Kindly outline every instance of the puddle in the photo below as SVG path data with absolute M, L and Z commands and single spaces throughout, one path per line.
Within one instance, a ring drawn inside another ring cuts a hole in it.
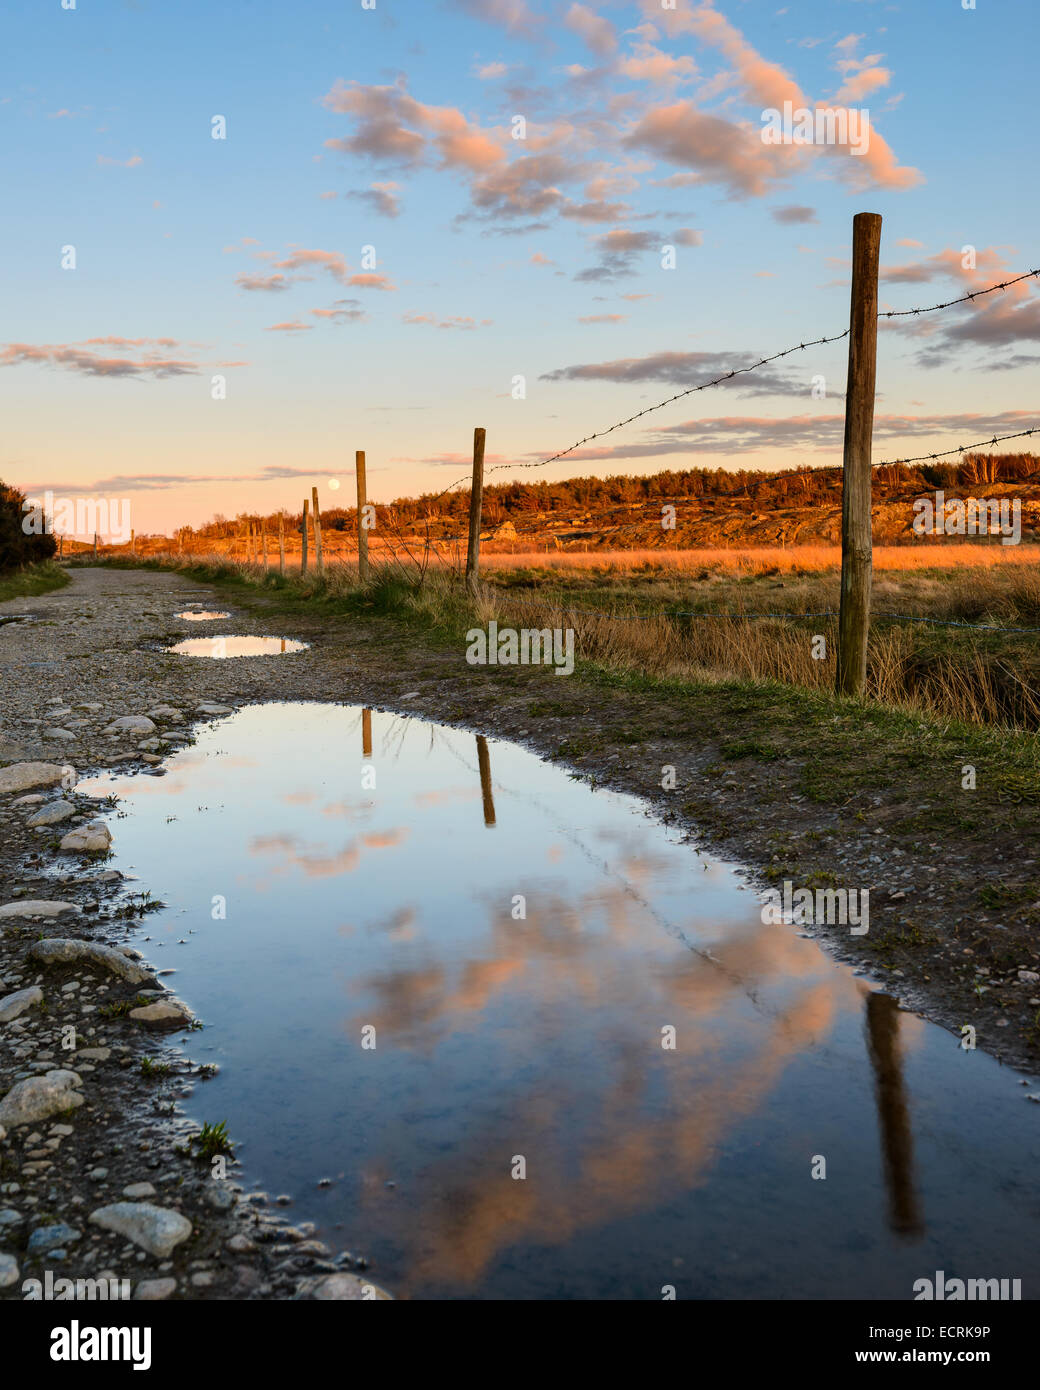
M 189 1055 L 223 1068 L 188 1103 L 196 1120 L 226 1120 L 253 1180 L 294 1198 L 293 1219 L 314 1221 L 331 1249 L 365 1253 L 373 1276 L 402 1298 L 655 1299 L 671 1284 L 679 1299 L 911 1299 L 918 1278 L 1020 1278 L 1025 1299 L 1040 1289 L 1040 1108 L 1026 1102 L 1016 1073 L 906 1012 L 786 925 L 762 925 L 760 904 L 730 867 L 681 844 L 630 797 L 592 790 L 518 747 L 411 719 L 335 705 L 254 706 L 199 730 L 197 744 L 166 759 L 167 778 L 95 778 L 93 794 L 119 793 L 126 816 L 113 823 L 117 865 L 169 905 L 146 918 L 135 941 L 208 1026 L 187 1040 Z
M 186 610 L 175 615 L 180 619 L 190 621 L 209 621 L 228 618 L 231 614 L 227 611 Z
M 201 658 L 222 659 L 295 653 L 308 649 L 309 644 L 289 638 L 215 635 L 211 637 L 188 638 L 164 648 L 165 652 Z
M 0 627 L 9 624 L 24 622 L 33 622 L 37 620 L 36 615 L 30 614 L 10 614 L 8 615 L 0 615 Z

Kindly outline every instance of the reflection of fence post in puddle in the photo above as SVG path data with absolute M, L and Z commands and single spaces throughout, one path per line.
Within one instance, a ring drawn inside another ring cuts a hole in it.
M 869 1053 L 874 1072 L 882 1152 L 889 1207 L 889 1223 L 893 1231 L 903 1236 L 916 1237 L 923 1234 L 924 1227 L 913 1179 L 913 1142 L 899 1047 L 899 1012 L 896 1000 L 880 992 L 871 992 L 866 999 L 867 1033 Z
M 476 735 L 478 761 L 480 774 L 484 819 L 485 826 L 492 827 L 496 824 L 495 810 L 492 791 L 489 751 L 485 737 Z
M 372 755 L 372 710 L 367 708 L 362 710 L 362 724 L 363 758 L 370 759 Z

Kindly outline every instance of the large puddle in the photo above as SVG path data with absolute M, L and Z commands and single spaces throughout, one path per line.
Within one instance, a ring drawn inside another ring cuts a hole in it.
M 677 842 L 630 798 L 592 790 L 520 748 L 414 720 L 347 707 L 299 704 L 252 707 L 200 730 L 197 744 L 167 759 L 167 778 L 97 778 L 96 794 L 119 793 L 127 818 L 114 821 L 116 860 L 170 907 L 147 918 L 137 942 L 208 1026 L 187 1044 L 192 1055 L 223 1068 L 190 1102 L 198 1120 L 225 1120 L 253 1179 L 294 1199 L 293 1217 L 313 1220 L 334 1251 L 364 1251 L 373 1277 L 400 1297 L 658 1299 L 670 1284 L 679 1298 L 911 1298 L 919 1278 L 1021 1278 L 1024 1299 L 1040 1290 L 1040 1108 L 1026 1103 L 1015 1073 L 904 1011 L 787 925 L 762 925 L 760 904 L 729 868 Z

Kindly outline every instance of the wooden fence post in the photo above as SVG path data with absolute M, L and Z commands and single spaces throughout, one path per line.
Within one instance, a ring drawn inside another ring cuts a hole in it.
M 262 562 L 265 573 L 268 568 L 268 552 L 267 547 L 266 524 L 265 519 L 261 519 L 260 524 L 260 529 L 262 552 Z
M 356 451 L 357 526 L 359 577 L 360 584 L 367 583 L 369 578 L 368 535 L 367 529 L 364 525 L 364 511 L 367 505 L 366 456 L 365 451 Z
M 317 572 L 322 575 L 324 571 L 322 536 L 317 486 L 312 486 L 312 503 L 315 549 L 315 563 Z
M 362 750 L 364 759 L 370 759 L 372 755 L 372 711 L 369 707 L 362 710 Z
M 879 214 L 859 213 L 854 217 L 850 322 L 843 461 L 842 564 L 836 687 L 838 695 L 857 696 L 862 693 L 866 678 L 872 580 L 871 452 L 875 396 L 879 260 L 882 218 Z
M 283 576 L 285 572 L 285 541 L 284 514 L 279 512 L 279 570 Z
M 97 559 L 98 557 L 98 534 L 96 531 L 94 534 L 94 558 Z
M 483 480 L 483 472 L 486 432 L 484 428 L 477 427 L 474 431 L 472 484 L 470 506 L 468 551 L 466 570 L 466 584 L 471 593 L 475 593 L 479 574 L 479 557 Z
M 309 502 L 307 498 L 303 499 L 301 530 L 301 575 L 305 575 L 307 571 L 308 545 L 308 512 Z
M 136 553 L 136 549 L 135 530 L 131 529 L 130 546 L 130 553 L 135 556 Z

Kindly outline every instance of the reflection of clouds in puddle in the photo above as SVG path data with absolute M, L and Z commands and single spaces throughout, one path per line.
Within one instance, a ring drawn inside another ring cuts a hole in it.
M 281 856 L 281 861 L 267 865 L 268 879 L 283 876 L 295 868 L 300 869 L 307 878 L 326 878 L 354 872 L 361 862 L 363 849 L 383 849 L 396 848 L 408 838 L 409 827 L 400 827 L 369 833 L 333 852 L 324 852 L 324 847 L 316 845 L 303 847 L 305 843 L 297 836 L 288 834 L 254 837 L 249 843 L 249 853 L 267 856 Z
M 197 658 L 220 660 L 247 657 L 297 653 L 308 649 L 308 644 L 289 638 L 228 635 L 221 634 L 208 637 L 186 638 L 165 648 L 167 653 Z

